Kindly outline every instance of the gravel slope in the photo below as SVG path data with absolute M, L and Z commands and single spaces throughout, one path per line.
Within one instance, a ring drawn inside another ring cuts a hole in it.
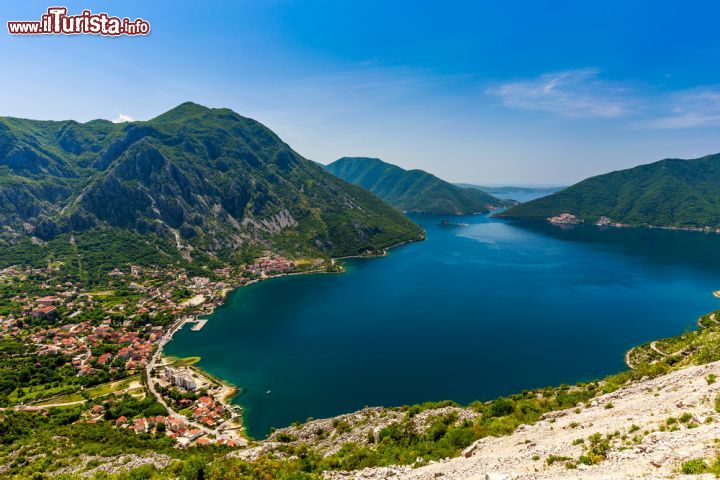
M 720 377 L 720 361 L 708 365 L 686 368 L 655 379 L 639 382 L 593 400 L 590 406 L 551 413 L 532 426 L 521 426 L 511 436 L 481 439 L 466 450 L 463 456 L 415 468 L 405 467 L 374 468 L 355 472 L 328 472 L 328 478 L 415 480 L 438 479 L 500 480 L 521 479 L 614 479 L 716 478 L 711 475 L 681 475 L 679 470 L 682 462 L 702 456 L 711 465 L 720 450 L 715 440 L 720 438 L 720 415 L 714 409 L 720 383 L 709 384 L 706 378 L 712 372 Z M 596 465 L 576 464 L 578 458 L 586 453 L 588 437 L 596 433 L 612 436 L 610 449 L 605 460 Z M 564 460 L 548 465 L 547 459 L 551 455 L 569 457 L 576 468 L 568 469 Z M 667 424 L 670 416 L 679 420 Z

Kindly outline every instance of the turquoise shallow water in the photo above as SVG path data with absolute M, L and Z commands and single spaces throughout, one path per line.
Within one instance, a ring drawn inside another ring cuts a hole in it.
M 184 328 L 166 348 L 169 354 L 202 356 L 199 366 L 246 389 L 236 400 L 245 407 L 249 434 L 258 437 L 294 421 L 335 415 L 370 405 L 391 406 L 450 398 L 463 403 L 515 392 L 527 388 L 588 380 L 624 369 L 623 353 L 633 345 L 693 328 L 698 316 L 720 306 L 710 292 L 720 287 L 720 235 L 641 229 L 561 228 L 547 224 L 524 224 L 473 216 L 453 220 L 469 226 L 446 227 L 435 217 L 413 217 L 427 229 L 427 240 L 395 249 L 385 258 L 347 261 L 348 273 L 283 277 L 234 291 L 199 333 Z

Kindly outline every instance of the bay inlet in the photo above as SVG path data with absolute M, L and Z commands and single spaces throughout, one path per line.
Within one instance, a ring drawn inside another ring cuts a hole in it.
M 338 415 L 369 405 L 394 406 L 448 398 L 463 403 L 509 394 L 528 388 L 590 380 L 624 369 L 624 352 L 632 346 L 693 328 L 698 316 L 720 307 L 720 301 L 711 294 L 720 287 L 716 273 L 720 267 L 717 251 L 720 235 L 644 229 L 601 229 L 590 226 L 563 228 L 547 224 L 522 224 L 480 216 L 453 218 L 444 226 L 441 217 L 412 217 L 427 230 L 427 240 L 393 249 L 387 257 L 345 260 L 348 271 L 340 275 L 301 275 L 273 279 L 235 290 L 199 332 L 184 327 L 165 348 L 168 355 L 202 357 L 198 366 L 242 388 L 243 392 L 233 400 L 244 407 L 248 434 L 259 438 L 294 421 Z

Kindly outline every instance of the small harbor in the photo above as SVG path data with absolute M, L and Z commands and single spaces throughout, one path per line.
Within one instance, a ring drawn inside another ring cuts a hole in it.
M 191 331 L 195 332 L 199 331 L 204 327 L 208 320 L 206 319 L 199 319 L 195 321 L 195 326 L 191 327 Z

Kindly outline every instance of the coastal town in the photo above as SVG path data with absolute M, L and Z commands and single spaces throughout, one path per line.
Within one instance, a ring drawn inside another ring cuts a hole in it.
M 605 227 L 626 228 L 636 226 L 641 226 L 644 228 L 648 228 L 664 230 L 676 230 L 709 233 L 715 233 L 720 234 L 720 228 L 716 228 L 709 226 L 678 226 L 642 224 L 643 225 L 633 225 L 612 220 L 610 217 L 604 215 L 599 217 L 593 222 L 588 222 L 589 225 L 593 225 L 599 227 Z M 545 218 L 549 223 L 560 226 L 568 226 L 586 224 L 585 220 L 581 218 L 577 215 L 565 212 L 557 215 Z
M 194 360 L 172 358 L 163 355 L 163 348 L 178 330 L 190 324 L 193 333 L 203 328 L 207 318 L 232 289 L 275 276 L 329 268 L 323 260 L 308 261 L 301 265 L 282 256 L 265 254 L 249 264 L 233 268 L 227 267 L 197 274 L 178 267 L 164 269 L 131 265 L 106 272 L 106 277 L 90 284 L 63 273 L 62 265 L 49 265 L 43 268 L 11 267 L 0 270 L 0 287 L 4 304 L 0 305 L 0 339 L 22 347 L 19 357 L 24 355 L 36 359 L 34 366 L 38 373 L 49 367 L 54 380 L 49 383 L 40 381 L 18 386 L 9 394 L 0 396 L 0 408 L 43 413 L 47 408 L 82 405 L 88 407 L 81 421 L 110 421 L 116 428 L 129 430 L 138 434 L 163 435 L 173 440 L 178 448 L 212 444 L 235 447 L 247 444 L 242 423 L 242 409 L 231 401 L 239 390 L 194 366 Z M 114 415 L 123 403 L 147 401 L 156 414 Z

